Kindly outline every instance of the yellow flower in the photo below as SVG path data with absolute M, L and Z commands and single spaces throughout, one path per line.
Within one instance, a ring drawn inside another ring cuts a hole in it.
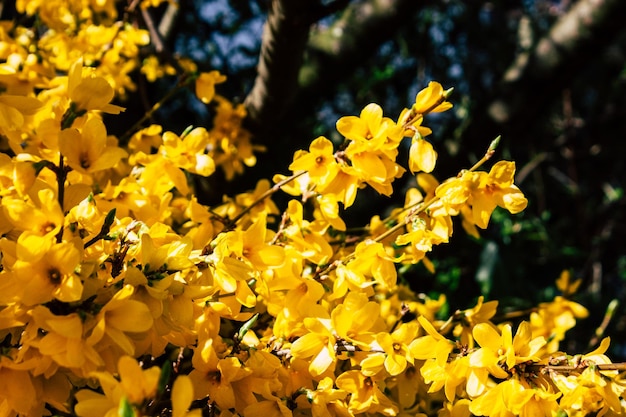
M 241 103 L 235 106 L 229 101 L 223 97 L 216 95 L 213 100 L 217 105 L 215 108 L 216 114 L 213 121 L 213 128 L 210 132 L 211 140 L 209 155 L 215 160 L 216 166 L 220 166 L 223 170 L 227 180 L 231 180 L 235 175 L 243 173 L 244 166 L 250 167 L 255 165 L 257 160 L 254 151 L 260 152 L 264 151 L 266 147 L 251 144 L 251 133 L 242 126 L 244 120 L 246 116 L 246 111 L 245 106 Z
M 292 417 L 292 411 L 285 405 L 283 400 L 277 398 L 272 400 L 263 400 L 253 404 L 248 405 L 243 411 L 243 416 L 248 417 Z
M 269 267 L 277 267 L 281 265 L 285 258 L 284 248 L 280 246 L 269 244 L 267 241 L 269 237 L 266 225 L 266 216 L 263 212 L 254 223 L 245 231 L 235 231 L 227 233 L 228 246 L 237 257 L 245 259 L 255 268 L 259 270 L 263 270 Z
M 153 124 L 133 134 L 128 144 L 128 148 L 134 151 L 149 154 L 154 150 L 158 149 L 162 142 L 162 126 Z
M 341 304 L 339 304 L 332 310 L 331 314 L 332 326 L 335 330 L 337 337 L 347 342 L 364 350 L 367 350 L 369 346 L 376 336 L 372 330 L 376 326 L 380 316 L 380 305 L 373 301 L 369 301 L 367 296 L 360 292 L 349 292 Z
M 374 378 L 365 376 L 359 371 L 355 370 L 351 370 L 343 373 L 337 377 L 336 384 L 338 388 L 351 394 L 348 404 L 348 409 L 350 413 L 357 414 L 366 412 L 371 413 L 379 413 L 386 416 L 394 416 L 398 414 L 398 409 L 380 389 Z
M 376 336 L 376 340 L 385 353 L 384 367 L 390 375 L 395 376 L 403 372 L 406 368 L 408 364 L 414 364 L 412 352 L 409 346 L 417 335 L 418 327 L 414 321 L 409 323 L 403 323 L 394 331 L 391 334 L 382 332 Z
M 25 154 L 21 154 L 13 158 L 3 153 L 0 153 L 0 196 L 6 196 L 16 192 L 18 196 L 22 197 L 28 192 L 35 182 L 36 176 L 34 161 L 31 155 Z
M 18 240 L 17 247 L 18 258 L 13 267 L 13 272 L 17 286 L 15 290 L 22 302 L 27 305 L 33 305 L 43 303 L 55 299 L 66 302 L 78 301 L 82 297 L 83 285 L 80 278 L 75 271 L 82 259 L 82 241 L 54 243 L 53 237 L 42 237 L 30 234 L 22 234 Z
M 117 368 L 120 376 L 120 385 L 129 401 L 134 404 L 141 404 L 144 400 L 154 398 L 161 371 L 158 367 L 154 366 L 144 370 L 135 359 L 128 356 L 122 356 L 119 360 Z
M 25 230 L 33 234 L 46 237 L 52 237 L 58 234 L 64 224 L 64 216 L 54 191 L 50 189 L 43 189 L 38 192 L 35 199 L 25 201 L 21 199 L 3 198 L 1 202 L 5 215 L 12 224 L 14 228 L 21 231 Z M 24 219 L 30 219 L 27 223 Z
M 477 304 L 473 308 L 462 311 L 461 323 L 454 327 L 453 335 L 460 338 L 462 344 L 468 346 L 470 349 L 474 347 L 474 340 L 472 336 L 472 330 L 476 324 L 488 322 L 495 315 L 499 301 L 495 300 L 484 302 L 484 297 L 480 296 L 477 301 Z
M 345 231 L 346 227 L 345 223 L 340 216 L 338 202 L 336 196 L 332 194 L 318 195 L 316 199 L 316 207 L 314 211 L 314 217 L 318 218 L 331 226 L 336 230 Z
M 467 399 L 462 399 L 453 403 L 449 402 L 444 403 L 444 408 L 438 412 L 438 417 L 470 417 L 471 414 L 469 408 L 471 401 Z
M 309 332 L 296 340 L 291 347 L 291 356 L 296 359 L 302 358 L 303 359 L 312 358 L 308 367 L 309 371 L 314 378 L 323 374 L 328 370 L 334 370 L 336 360 L 335 347 L 336 339 L 332 328 L 330 319 L 315 317 L 304 318 L 304 325 Z
M 473 400 L 470 406 L 470 410 L 474 415 L 481 416 L 508 417 L 513 417 L 518 416 L 523 405 L 530 400 L 535 391 L 525 389 L 516 379 L 510 379 L 491 388 L 483 395 Z
M 595 365 L 612 363 L 605 353 L 611 343 L 608 337 L 603 339 L 598 348 L 591 352 L 581 356 L 575 363 L 568 365 L 573 366 L 583 364 L 588 366 L 579 374 L 573 373 L 567 375 L 555 372 L 551 376 L 552 381 L 563 394 L 559 402 L 560 408 L 566 411 L 571 415 L 582 416 L 592 412 L 598 415 L 624 415 L 625 409 L 621 399 L 626 389 L 620 381 L 619 371 L 599 371 Z
M 192 248 L 191 242 L 189 238 L 174 239 L 166 243 L 162 241 L 155 242 L 156 238 L 152 238 L 149 232 L 141 235 L 141 261 L 144 275 L 145 274 L 151 278 L 158 279 L 162 278 L 159 273 L 164 274 L 168 271 L 172 271 L 183 270 L 192 267 L 193 263 L 190 259 Z M 157 229 L 154 226 L 152 230 Z
M 0 357 L 0 404 L 2 404 L 2 414 L 8 416 L 41 416 L 46 414 L 47 404 L 67 412 L 66 404 L 70 389 L 67 377 L 58 373 L 47 378 L 43 375 L 33 376 L 34 361 L 15 363 L 9 358 L 18 352 L 7 352 Z
M 16 95 L 0 94 L 0 132 L 4 133 L 8 131 L 18 130 L 24 125 L 26 116 L 35 114 L 43 105 L 43 103 L 37 99 L 30 97 Z
M 361 112 L 359 117 L 355 116 L 346 116 L 342 117 L 337 121 L 336 126 L 337 130 L 344 136 L 349 139 L 357 142 L 362 146 L 369 142 L 368 148 L 373 149 L 379 148 L 386 140 L 388 135 L 391 136 L 395 133 L 397 137 L 399 131 L 398 128 L 392 120 L 383 116 L 383 111 L 381 107 L 374 103 L 369 103 Z
M 158 152 L 173 162 L 176 166 L 185 170 L 205 177 L 211 175 L 215 170 L 215 164 L 212 158 L 206 153 L 209 142 L 209 133 L 203 128 L 199 127 L 192 130 L 182 138 L 172 132 L 165 132 L 163 135 L 163 142 Z
M 39 335 L 44 334 L 36 344 L 41 354 L 45 356 L 50 356 L 55 362 L 64 367 L 71 369 L 79 375 L 87 377 L 89 373 L 104 365 L 103 360 L 93 347 L 87 344 L 84 338 L 84 327 L 83 322 L 78 313 L 60 316 L 54 314 L 47 308 L 43 306 L 36 306 L 32 313 L 33 319 L 33 333 Z
M 207 339 L 202 345 L 195 349 L 192 360 L 194 368 L 189 375 L 189 377 L 193 385 L 195 399 L 201 399 L 208 396 L 210 401 L 222 409 L 226 409 L 235 408 L 237 401 L 232 383 L 243 379 L 252 374 L 252 370 L 244 367 L 236 357 L 219 358 L 215 349 L 214 343 L 214 339 Z
M 333 417 L 332 409 L 337 403 L 345 398 L 348 393 L 340 389 L 333 389 L 334 384 L 332 378 L 326 377 L 319 382 L 315 390 L 307 391 L 307 397 L 311 403 L 311 412 L 313 417 Z
M 173 383 L 171 394 L 172 402 L 172 417 L 202 417 L 202 409 L 196 409 L 188 411 L 189 407 L 194 399 L 193 385 L 191 379 L 186 375 L 179 375 Z
M 326 185 L 332 181 L 338 172 L 339 168 L 333 153 L 333 144 L 329 140 L 322 136 L 320 136 L 311 143 L 308 152 L 302 151 L 294 155 L 294 161 L 290 164 L 289 169 L 294 172 L 301 171 L 307 171 L 309 176 L 314 183 L 322 185 Z
M 125 402 L 137 409 L 141 409 L 149 400 L 153 400 L 156 396 L 159 379 L 161 372 L 160 368 L 156 366 L 143 370 L 134 358 L 127 356 L 122 356 L 117 363 L 117 368 L 119 375 L 119 382 L 110 372 L 95 372 L 90 375 L 99 381 L 103 394 L 98 393 L 88 389 L 79 390 L 76 394 L 77 402 L 73 409 L 79 417 L 90 417 L 98 415 L 114 416 L 118 410 Z
M 120 160 L 128 155 L 126 151 L 118 147 L 115 140 L 107 138 L 106 129 L 103 122 L 98 118 L 90 118 L 85 124 L 81 131 L 74 128 L 64 129 L 59 134 L 59 151 L 68 159 L 68 165 L 78 172 L 89 174 L 106 169 L 111 168 L 117 164 Z
M 522 322 L 519 326 L 514 338 L 509 324 L 505 324 L 502 328 L 501 336 L 492 325 L 485 323 L 480 323 L 475 326 L 473 330 L 473 336 L 476 342 L 482 347 L 470 355 L 470 365 L 474 367 L 481 367 L 485 368 L 494 376 L 498 378 L 504 379 L 508 377 L 511 370 L 518 364 L 531 360 L 537 361 L 540 359 L 536 355 L 540 348 L 544 346 L 546 342 L 543 337 L 532 338 L 531 328 L 529 322 Z
M 415 102 L 411 110 L 418 114 L 433 113 L 446 111 L 452 107 L 452 104 L 446 101 L 446 95 L 440 83 L 432 81 L 428 83 L 428 87 L 422 90 L 416 95 Z
M 394 262 L 394 258 L 390 257 L 386 252 L 384 247 L 381 243 L 371 240 L 367 240 L 358 244 L 355 250 L 355 255 L 354 260 L 350 261 L 346 266 L 347 269 L 361 275 L 373 277 L 376 283 L 383 288 L 392 288 L 396 285 L 397 277 L 397 273 Z
M 470 184 L 471 196 L 468 202 L 472 207 L 472 222 L 477 226 L 483 229 L 486 229 L 491 214 L 497 205 L 506 209 L 511 213 L 515 214 L 520 212 L 526 208 L 528 202 L 517 186 L 513 185 L 513 178 L 515 171 L 515 163 L 507 161 L 500 161 L 493 166 L 488 174 L 483 172 L 477 173 L 467 173 L 463 176 Z
M 135 345 L 128 333 L 138 336 L 147 331 L 153 326 L 153 319 L 152 314 L 146 305 L 138 301 L 130 299 L 134 291 L 133 286 L 127 285 L 113 295 L 112 299 L 105 304 L 95 318 L 88 322 L 93 326 L 90 334 L 87 338 L 87 343 L 93 346 L 97 346 L 97 350 L 101 352 L 106 349 L 119 348 L 122 352 L 130 355 L 134 354 L 135 349 Z
M 297 250 L 299 254 L 303 257 L 318 265 L 328 262 L 334 251 L 323 234 L 324 228 L 320 227 L 320 222 L 316 221 L 310 222 L 303 219 L 303 208 L 301 203 L 295 200 L 290 200 L 286 212 L 289 219 L 288 225 L 283 232 L 289 239 L 289 246 Z
M 261 215 L 276 215 L 280 213 L 276 205 L 271 198 L 264 198 L 260 203 L 259 201 L 264 194 L 270 190 L 270 182 L 266 179 L 261 179 L 256 184 L 255 189 L 249 192 L 240 193 L 235 196 L 236 209 L 228 212 L 228 216 L 232 218 L 239 214 L 241 210 L 255 203 L 254 207 L 249 212 L 250 217 L 254 222 Z
M 576 319 L 586 318 L 589 314 L 587 309 L 578 303 L 566 299 L 561 296 L 556 296 L 553 301 L 539 304 L 537 311 L 531 313 L 530 320 L 533 336 L 544 336 L 548 341 L 545 349 L 550 353 L 557 351 L 559 347 L 559 343 L 565 338 L 565 333 L 570 329 L 574 327 L 576 323 Z
M 114 114 L 118 114 L 124 110 L 124 108 L 109 103 L 114 98 L 114 90 L 105 78 L 96 76 L 90 70 L 84 71 L 82 58 L 73 63 L 71 67 L 68 76 L 68 93 L 71 100 L 76 107 L 77 112 L 98 110 L 107 113 Z M 88 73 L 84 77 L 84 72 Z
M 452 402 L 456 398 L 457 392 L 467 379 L 465 390 L 470 396 L 479 395 L 484 391 L 484 382 L 488 377 L 488 371 L 481 369 L 476 370 L 469 367 L 469 356 L 464 356 L 443 364 L 439 363 L 436 358 L 429 359 L 420 367 L 420 372 L 426 384 L 430 384 L 428 391 L 430 393 L 435 393 L 439 391 L 443 388 L 447 400 Z
M 409 153 L 409 168 L 413 173 L 421 171 L 428 173 L 433 172 L 436 162 L 437 154 L 431 143 L 420 137 L 415 137 L 413 138 Z
M 166 75 L 176 75 L 176 69 L 169 64 L 161 64 L 157 56 L 151 55 L 144 59 L 141 66 L 140 72 L 145 75 L 147 80 L 150 82 L 154 82 L 158 79 L 162 78 Z
M 408 348 L 415 359 L 435 359 L 439 366 L 443 366 L 447 363 L 448 357 L 454 346 L 452 342 L 440 334 L 434 327 L 427 318 L 423 316 L 418 316 L 418 322 L 427 333 L 427 335 L 418 338 L 410 342 Z
M 215 95 L 215 84 L 222 83 L 226 81 L 226 76 L 225 76 L 214 70 L 215 71 L 205 72 L 201 73 L 196 80 L 195 86 L 196 90 L 196 95 L 202 102 L 206 104 L 210 103 Z

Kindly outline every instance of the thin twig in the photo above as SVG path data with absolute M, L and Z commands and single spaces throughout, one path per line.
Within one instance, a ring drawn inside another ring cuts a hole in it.
M 303 175 L 308 171 L 301 171 L 277 183 L 272 187 L 265 192 L 255 201 L 249 205 L 230 221 L 228 229 L 230 229 L 236 225 L 238 221 L 242 218 L 256 206 L 261 203 L 267 198 L 281 189 L 281 187 Z
M 619 302 L 617 299 L 613 299 L 607 307 L 603 320 L 600 325 L 596 330 L 594 335 L 589 343 L 589 348 L 596 346 L 605 333 L 607 328 L 615 313 L 618 306 L 619 306 Z

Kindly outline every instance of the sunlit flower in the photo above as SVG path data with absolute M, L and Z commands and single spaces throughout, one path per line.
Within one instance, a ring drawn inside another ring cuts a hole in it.
M 91 118 L 86 122 L 81 131 L 75 128 L 65 129 L 59 133 L 59 151 L 68 159 L 68 164 L 74 169 L 80 172 L 89 174 L 113 167 L 123 158 L 127 156 L 127 152 L 117 146 L 116 140 L 111 141 L 107 136 L 106 129 L 103 122 L 98 118 Z
M 304 318 L 304 325 L 309 332 L 299 338 L 292 344 L 291 351 L 291 355 L 295 358 L 301 358 L 305 359 L 310 358 L 309 372 L 315 377 L 322 375 L 329 369 L 333 369 L 336 361 L 335 346 L 336 340 L 331 327 L 331 319 L 321 318 L 311 318 Z
M 88 69 L 83 69 L 83 60 L 79 58 L 71 67 L 68 76 L 68 93 L 71 100 L 76 106 L 78 111 L 87 111 L 98 110 L 107 113 L 118 114 L 125 109 L 110 103 L 114 96 L 114 90 L 105 78 L 96 76 Z
M 313 182 L 322 186 L 330 183 L 338 172 L 339 167 L 334 157 L 333 150 L 333 143 L 324 137 L 319 137 L 310 144 L 309 151 L 298 152 L 294 156 L 294 161 L 290 164 L 289 169 L 294 172 L 301 171 L 307 171 L 309 176 Z
M 115 378 L 108 372 L 95 372 L 90 375 L 100 382 L 103 394 L 87 389 L 80 390 L 76 394 L 77 404 L 73 407 L 76 414 L 81 417 L 89 417 L 97 415 L 113 416 L 127 402 L 129 406 L 141 409 L 145 402 L 156 397 L 159 379 L 161 372 L 160 368 L 155 366 L 148 369 L 142 369 L 135 359 L 128 356 L 122 356 L 117 363 L 117 367 L 119 375 L 119 380 Z
M 441 84 L 437 82 L 431 81 L 426 88 L 422 90 L 416 95 L 415 102 L 412 108 L 414 112 L 419 114 L 443 112 L 451 108 L 452 104 L 446 101 L 447 98 L 444 90 Z
M 540 359 L 535 356 L 539 350 L 546 342 L 543 337 L 532 338 L 531 328 L 529 322 L 521 322 L 514 337 L 512 335 L 511 325 L 505 324 L 502 328 L 501 336 L 492 325 L 485 323 L 480 323 L 475 326 L 473 330 L 473 336 L 476 342 L 482 347 L 470 355 L 470 365 L 474 367 L 480 367 L 487 368 L 493 376 L 503 379 L 508 377 L 508 372 L 512 370 L 517 364 L 532 360 L 536 361 Z
M 471 195 L 468 201 L 472 208 L 472 222 L 482 229 L 486 228 L 490 217 L 496 205 L 506 209 L 513 214 L 519 213 L 526 208 L 528 202 L 518 187 L 513 184 L 513 178 L 515 171 L 515 162 L 500 161 L 493 166 L 488 174 L 483 172 L 479 173 L 467 173 L 462 176 L 467 180 Z
M 223 409 L 235 408 L 236 404 L 235 392 L 232 386 L 233 382 L 238 381 L 248 376 L 253 372 L 249 369 L 244 367 L 238 359 L 234 357 L 229 357 L 221 359 L 217 356 L 213 339 L 207 339 L 203 345 L 195 349 L 192 361 L 194 368 L 189 375 L 189 377 L 193 385 L 195 399 L 201 399 L 208 396 L 211 402 Z
M 33 305 L 46 302 L 55 299 L 66 302 L 77 301 L 81 299 L 83 287 L 80 277 L 75 272 L 81 260 L 82 254 L 82 242 L 68 242 L 54 243 L 52 238 L 42 237 L 35 235 L 22 235 L 18 241 L 17 249 L 18 259 L 13 266 L 13 272 L 17 286 L 15 290 L 24 304 Z
M 93 328 L 90 335 L 86 338 L 88 345 L 97 346 L 99 352 L 112 347 L 119 349 L 124 353 L 131 355 L 135 353 L 135 346 L 129 334 L 139 334 L 148 330 L 152 327 L 153 323 L 152 315 L 147 306 L 141 302 L 130 299 L 134 291 L 133 287 L 129 285 L 124 287 L 115 294 L 112 299 L 105 304 L 93 320 Z
M 398 411 L 397 406 L 392 403 L 383 393 L 374 379 L 365 376 L 360 372 L 356 370 L 352 370 L 342 373 L 336 380 L 337 387 L 352 394 L 347 405 L 350 412 L 356 414 L 365 412 L 380 413 L 386 416 L 392 416 L 396 415 Z
M 202 410 L 198 408 L 188 411 L 191 404 L 194 399 L 193 386 L 190 378 L 185 375 L 179 375 L 174 382 L 172 388 L 172 417 L 202 417 Z

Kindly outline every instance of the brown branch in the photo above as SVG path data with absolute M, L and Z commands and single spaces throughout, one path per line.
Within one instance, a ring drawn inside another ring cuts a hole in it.
M 521 53 L 504 75 L 499 93 L 489 106 L 488 113 L 497 123 L 505 123 L 530 108 L 538 110 L 540 104 L 544 97 L 554 94 L 555 87 L 559 88 L 563 81 L 572 77 L 591 56 L 598 60 L 598 52 L 608 45 L 618 31 L 623 30 L 622 16 L 626 15 L 626 3 L 622 0 L 579 0 L 572 8 L 555 22 L 547 35 L 540 39 L 532 50 Z
M 321 7 L 319 0 L 273 0 L 263 32 L 263 37 L 256 79 L 252 89 L 245 100 L 248 116 L 247 122 L 251 129 L 257 132 L 264 129 L 278 121 L 294 98 L 298 83 L 298 73 L 302 63 L 304 50 L 307 43 L 311 24 L 320 16 Z
M 412 0 L 369 0 L 360 2 L 355 2 L 345 10 L 342 16 L 330 26 L 316 28 L 311 35 L 307 56 L 307 63 L 300 73 L 300 82 L 303 89 L 313 94 L 326 86 L 332 86 L 337 81 L 349 75 L 359 65 L 376 52 L 377 46 L 390 39 L 395 32 L 407 21 L 407 17 L 424 7 L 424 2 Z
M 593 367 L 599 371 L 626 371 L 626 363 L 596 364 L 584 361 L 577 365 L 548 365 L 536 364 L 525 366 L 524 369 L 526 372 L 539 373 L 552 371 L 565 374 L 576 373 L 580 373 L 589 367 Z
M 520 52 L 506 71 L 501 75 L 500 82 L 493 88 L 493 92 L 474 102 L 470 117 L 462 127 L 455 132 L 455 136 L 460 139 L 449 157 L 449 166 L 465 165 L 472 150 L 486 137 L 501 135 L 513 146 L 523 149 L 531 145 L 533 139 L 528 132 L 546 112 L 546 103 L 550 103 L 561 94 L 561 90 L 570 84 L 582 72 L 596 61 L 606 59 L 605 53 L 619 34 L 624 32 L 621 16 L 626 15 L 626 1 L 618 0 L 579 0 L 555 22 L 547 34 L 533 45 Z M 617 64 L 613 70 L 617 75 L 623 65 Z

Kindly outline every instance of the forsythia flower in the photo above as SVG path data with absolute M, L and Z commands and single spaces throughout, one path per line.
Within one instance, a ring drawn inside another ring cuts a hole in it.
M 226 77 L 217 71 L 211 71 L 207 73 L 205 71 L 199 75 L 196 80 L 195 86 L 196 90 L 196 95 L 203 103 L 207 104 L 212 101 L 215 94 L 215 84 L 222 83 L 226 81 Z
M 507 324 L 502 327 L 502 333 L 500 336 L 492 325 L 485 323 L 480 323 L 475 326 L 473 330 L 473 336 L 476 342 L 482 347 L 470 355 L 470 365 L 474 367 L 480 367 L 485 368 L 494 376 L 498 378 L 507 378 L 510 371 L 518 364 L 531 360 L 537 361 L 539 358 L 535 356 L 538 351 L 546 342 L 543 337 L 532 338 L 530 326 L 528 322 L 521 322 L 514 337 L 512 335 L 511 326 Z
M 336 340 L 333 333 L 330 320 L 323 318 L 305 318 L 304 325 L 310 333 L 305 334 L 299 338 L 292 344 L 291 353 L 294 358 L 312 358 L 309 367 L 309 371 L 312 376 L 316 377 L 325 373 L 328 369 L 333 370 L 335 362 L 335 344 Z
M 623 414 L 624 381 L 605 355 L 609 340 L 588 355 L 571 356 L 556 352 L 558 340 L 587 310 L 568 299 L 579 285 L 562 276 L 557 285 L 564 295 L 541 305 L 513 336 L 510 324 L 493 325 L 497 302 L 480 299 L 475 307 L 445 317 L 447 298 L 414 293 L 405 282 L 407 268 L 420 261 L 434 271 L 426 254 L 453 235 L 453 216 L 461 216 L 463 227 L 472 235 L 485 226 L 497 205 L 517 214 L 528 202 L 513 182 L 515 163 L 501 160 L 485 173 L 477 166 L 441 183 L 431 174 L 438 162 L 434 142 L 423 139 L 433 131 L 423 124 L 430 114 L 450 109 L 449 91 L 434 81 L 416 95 L 415 102 L 392 121 L 375 102 L 364 107 L 358 116 L 342 116 L 335 125 L 344 142 L 336 145 L 321 135 L 295 154 L 289 168 L 293 175 L 275 175 L 275 186 L 262 178 L 251 191 L 224 196 L 214 207 L 206 206 L 203 179 L 221 168 L 227 181 L 256 163 L 255 152 L 263 150 L 244 127 L 246 108 L 216 94 L 215 86 L 227 79 L 217 71 L 199 73 L 193 62 L 179 58 L 177 66 L 194 85 L 197 98 L 214 112 L 210 129 L 195 126 L 178 135 L 159 125 L 136 126 L 119 138 L 108 133 L 105 124 L 124 109 L 111 103 L 135 90 L 134 78 L 142 72 L 150 82 L 177 71 L 145 52 L 152 36 L 140 26 L 144 19 L 119 19 L 115 0 L 17 0 L 16 10 L 30 17 L 0 24 L 0 147 L 11 150 L 0 154 L 0 416 L 78 415 L 135 417 L 151 415 L 237 417 L 353 417 L 357 415 L 467 417 L 471 415 L 571 416 Z M 406 167 L 416 174 L 416 187 L 407 190 L 403 206 L 373 217 L 365 228 L 347 227 L 345 210 L 355 203 L 359 190 L 367 186 L 387 196 Z M 279 188 L 293 196 L 282 213 L 271 197 Z M 411 138 L 408 161 L 398 161 L 405 138 Z M 143 0 L 138 7 L 158 6 L 161 0 Z
M 307 171 L 311 181 L 323 187 L 331 182 L 338 172 L 339 167 L 333 154 L 333 143 L 324 137 L 319 137 L 310 144 L 309 152 L 303 151 L 298 153 L 294 156 L 294 160 L 288 168 L 292 171 Z
M 126 151 L 118 147 L 116 143 L 110 143 L 106 133 L 106 129 L 102 120 L 95 118 L 91 118 L 85 124 L 81 130 L 73 128 L 62 130 L 59 134 L 59 150 L 68 160 L 68 165 L 78 172 L 89 174 L 106 169 L 111 168 L 117 164 L 120 160 L 128 155 Z
M 111 374 L 103 372 L 94 372 L 91 376 L 98 379 L 103 389 L 103 395 L 88 389 L 82 390 L 76 393 L 77 403 L 74 407 L 76 414 L 81 417 L 85 417 L 97 415 L 113 416 L 117 414 L 118 409 L 127 401 L 131 406 L 140 407 L 144 401 L 155 397 L 161 371 L 159 367 L 155 366 L 145 370 L 140 367 L 136 360 L 128 356 L 121 356 L 117 367 L 119 371 L 119 381 L 111 376 Z
M 18 240 L 17 250 L 18 258 L 12 268 L 15 288 L 14 292 L 25 305 L 33 305 L 47 302 L 54 299 L 66 302 L 78 301 L 82 298 L 83 285 L 75 270 L 78 266 L 82 255 L 81 251 L 82 245 L 78 246 L 76 242 L 68 242 L 54 243 L 51 238 L 32 235 L 22 235 L 23 239 Z
M 78 111 L 89 111 L 98 110 L 106 113 L 117 114 L 125 110 L 122 107 L 110 104 L 115 94 L 113 89 L 106 79 L 88 74 L 85 77 L 82 58 L 80 59 L 71 66 L 68 76 L 68 93 L 71 100 L 75 105 Z
M 446 101 L 447 95 L 440 83 L 436 82 L 430 82 L 427 88 L 423 89 L 416 95 L 415 102 L 412 108 L 413 111 L 419 114 L 443 112 L 451 108 L 452 104 Z

